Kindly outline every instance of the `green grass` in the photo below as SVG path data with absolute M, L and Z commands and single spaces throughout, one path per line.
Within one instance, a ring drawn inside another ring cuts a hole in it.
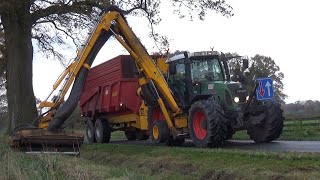
M 81 155 L 77 157 L 53 155 L 29 155 L 13 151 L 9 147 L 6 141 L 6 137 L 1 136 L 0 139 L 0 179 L 320 179 L 320 154 L 280 153 L 273 153 L 233 150 L 217 149 L 207 149 L 175 147 L 146 146 L 138 145 L 94 144 L 88 145 L 83 145 L 81 151 Z
M 126 139 L 126 137 L 124 131 L 114 131 L 116 132 L 112 132 L 111 135 L 111 139 L 118 140 L 118 139 L 121 140 Z

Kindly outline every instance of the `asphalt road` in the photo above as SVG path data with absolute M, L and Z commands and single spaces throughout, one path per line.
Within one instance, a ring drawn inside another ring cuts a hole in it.
M 227 149 L 235 149 L 244 150 L 263 151 L 284 152 L 316 152 L 320 153 L 320 141 L 274 141 L 269 143 L 265 143 L 257 144 L 250 140 L 228 140 L 225 147 L 222 148 Z M 111 140 L 110 143 L 115 144 L 127 144 L 144 145 L 148 145 L 152 146 L 156 145 L 151 140 L 141 141 L 116 140 Z M 196 147 L 192 144 L 191 140 L 187 140 L 183 145 L 183 147 L 189 147 L 194 148 Z

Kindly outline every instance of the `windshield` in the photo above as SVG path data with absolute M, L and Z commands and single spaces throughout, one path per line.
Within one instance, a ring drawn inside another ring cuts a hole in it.
M 218 59 L 214 58 L 215 59 L 192 59 L 191 68 L 192 76 L 192 80 L 195 81 L 223 81 L 223 73 L 221 69 L 220 63 Z

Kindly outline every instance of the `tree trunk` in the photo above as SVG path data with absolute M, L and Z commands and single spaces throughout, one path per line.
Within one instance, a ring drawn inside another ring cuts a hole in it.
M 7 86 L 8 110 L 9 125 L 8 126 L 8 132 L 10 132 L 18 125 L 32 122 L 37 115 L 35 99 L 32 82 L 32 71 L 33 53 L 31 29 L 32 29 L 30 15 L 28 7 L 19 6 L 13 10 L 11 9 L 6 14 L 2 14 L 1 17 L 5 32 L 10 32 L 5 34 L 5 40 L 7 64 L 6 68 Z

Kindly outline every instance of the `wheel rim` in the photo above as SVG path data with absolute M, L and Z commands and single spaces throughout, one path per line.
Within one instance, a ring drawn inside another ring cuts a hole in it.
M 159 130 L 157 126 L 155 124 L 153 127 L 153 135 L 154 139 L 158 139 L 159 137 Z
M 87 128 L 87 136 L 91 138 L 92 136 L 92 131 L 91 133 L 92 129 L 93 128 Z
M 97 138 L 100 138 L 101 136 L 100 128 L 96 128 L 96 134 Z
M 196 112 L 194 116 L 193 122 L 193 126 L 194 134 L 195 134 L 197 138 L 201 140 L 205 138 L 207 134 L 207 129 L 203 127 L 207 125 L 206 124 L 205 114 L 201 111 L 200 110 Z

